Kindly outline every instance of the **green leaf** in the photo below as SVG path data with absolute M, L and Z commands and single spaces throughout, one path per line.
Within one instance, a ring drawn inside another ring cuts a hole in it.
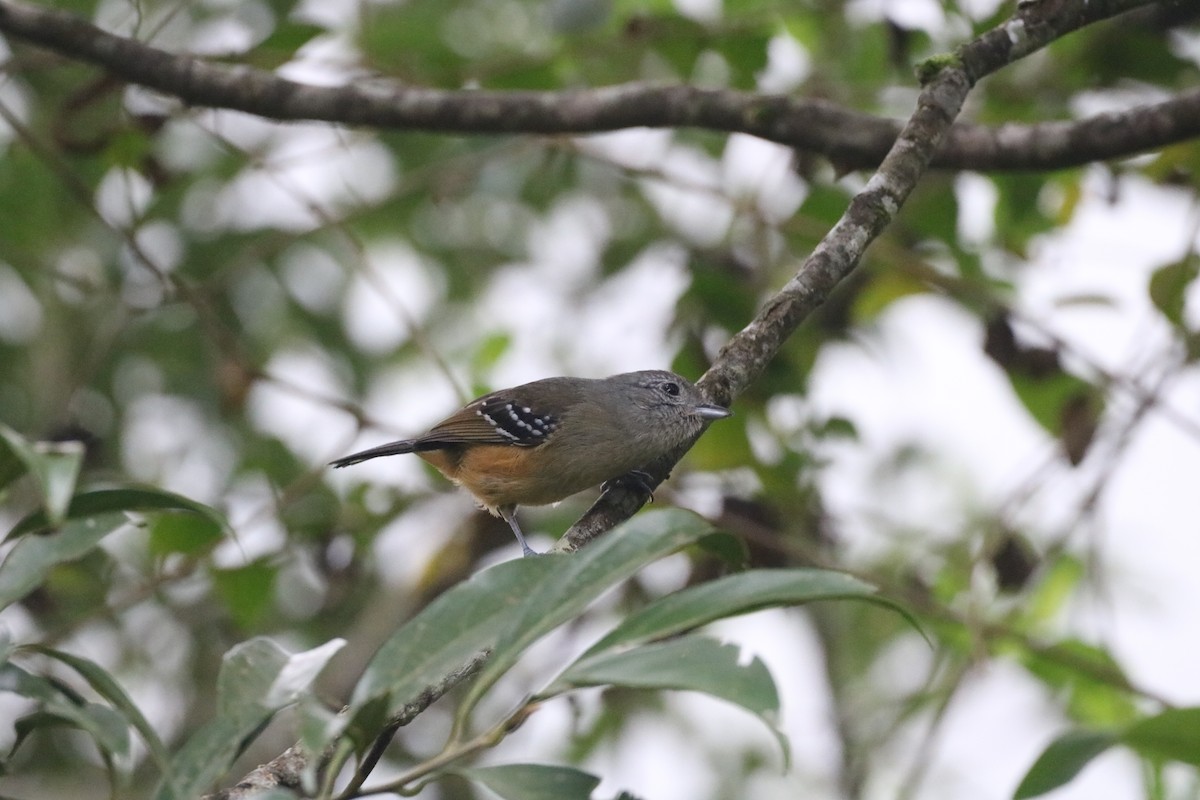
M 78 558 L 96 546 L 104 537 L 128 524 L 125 514 L 111 513 L 68 522 L 58 532 L 36 536 L 27 536 L 18 541 L 0 565 L 0 608 L 4 608 L 23 597 L 43 582 L 44 578 L 55 565 Z
M 299 0 L 267 0 L 266 4 L 275 16 L 281 20 L 285 20 L 291 13 Z
M 322 753 L 326 744 L 338 736 L 346 727 L 348 721 L 345 715 L 337 714 L 314 696 L 307 695 L 300 698 L 296 711 L 299 746 L 309 753 Z M 315 780 L 320 761 L 310 760 L 305 770 Z
M 64 521 L 53 532 L 36 535 L 27 534 L 53 529 L 53 522 L 47 511 L 36 512 L 21 520 L 9 533 L 7 538 L 22 537 L 0 565 L 0 609 L 18 600 L 40 585 L 54 565 L 81 557 L 92 549 L 106 536 L 131 523 L 126 512 L 175 511 L 191 512 L 226 530 L 225 523 L 215 510 L 173 493 L 155 489 L 127 488 L 80 493 L 71 500 L 66 510 Z
M 600 783 L 600 779 L 593 775 L 570 767 L 533 764 L 513 764 L 455 770 L 453 774 L 457 774 L 483 785 L 505 800 L 589 800 L 592 792 Z
M 640 568 L 693 542 L 712 532 L 711 526 L 694 514 L 676 508 L 640 514 L 614 529 L 582 550 L 569 556 L 549 555 L 539 557 L 557 565 L 535 585 L 528 586 L 519 603 L 508 618 L 490 659 L 469 689 L 459 708 L 455 725 L 456 732 L 464 732 L 471 711 L 486 692 L 518 659 L 533 642 L 578 614 L 600 595 L 637 572 Z
M 1121 741 L 1146 758 L 1157 760 L 1173 760 L 1200 767 L 1200 706 L 1168 710 L 1133 724 L 1121 735 Z
M 148 546 L 150 553 L 157 556 L 165 556 L 172 553 L 179 553 L 190 556 L 198 556 L 207 552 L 223 539 L 223 530 L 220 524 L 210 516 L 191 513 L 165 513 L 157 516 L 150 527 L 150 536 Z
M 852 319 L 859 323 L 869 323 L 880 317 L 883 312 L 899 300 L 928 292 L 929 286 L 917 276 L 908 271 L 888 270 L 873 275 L 854 299 L 852 310 Z
M 147 159 L 152 156 L 154 140 L 142 130 L 128 128 L 112 132 L 108 137 L 103 155 L 106 164 L 114 167 L 118 166 L 136 169 L 145 164 Z
M 46 512 L 51 520 L 56 524 L 60 524 L 63 520 L 72 496 L 84 454 L 83 444 L 77 442 L 61 442 L 39 448 L 31 466 L 40 486 Z
M 367 63 L 380 72 L 403 77 L 406 81 L 431 85 L 459 85 L 467 61 L 453 48 L 447 47 L 444 37 L 445 19 L 452 6 L 443 0 L 412 0 L 404 4 L 372 7 L 359 26 L 357 45 Z
M 1051 228 L 1055 221 L 1048 218 L 1043 212 L 1043 206 L 1038 201 L 1038 195 L 1045 190 L 1046 180 L 1042 176 L 1018 173 L 994 173 L 988 176 L 999 191 L 995 208 L 995 230 L 1004 247 L 1012 253 L 1024 254 L 1031 239 Z
M 66 511 L 65 520 L 83 519 L 113 512 L 139 512 L 172 511 L 190 512 L 204 517 L 225 532 L 230 530 L 220 513 L 210 507 L 169 491 L 147 487 L 119 488 L 81 492 L 72 498 Z M 51 521 L 42 511 L 25 517 L 9 532 L 7 539 L 54 527 Z
M 619 19 L 632 16 L 659 14 L 669 14 L 674 13 L 674 6 L 671 0 L 615 0 L 613 16 Z
M 173 758 L 170 779 L 164 777 L 155 795 L 156 800 L 183 800 L 197 797 L 208 791 L 225 772 L 258 729 L 257 727 L 247 729 L 229 717 L 218 717 L 195 732 Z M 262 725 L 271 717 L 266 713 L 261 720 Z
M 620 645 L 648 641 L 690 630 L 718 619 L 747 613 L 764 608 L 833 599 L 862 599 L 893 606 L 890 602 L 875 596 L 875 587 L 842 573 L 813 569 L 763 570 L 739 573 L 681 590 L 654 602 L 633 614 L 590 648 L 584 656 Z
M 115 758 L 128 761 L 131 754 L 131 745 L 128 722 L 123 716 L 108 706 L 95 703 L 88 703 L 77 707 L 80 728 L 90 734 L 98 747 Z
M 0 665 L 0 692 L 8 692 L 34 700 L 42 702 L 54 700 L 59 695 L 59 690 L 54 684 L 39 676 L 34 675 L 10 662 Z
M 0 459 L 0 488 L 27 471 L 35 477 L 42 495 L 44 512 L 53 525 L 61 524 L 74 491 L 85 449 L 80 442 L 70 441 L 50 443 L 30 443 L 7 426 L 0 425 L 0 449 L 6 449 L 9 453 Z M 13 463 L 14 456 L 26 468 L 21 472 Z
M 261 620 L 269 609 L 274 597 L 275 582 L 279 569 L 267 560 L 259 560 L 239 567 L 227 569 L 212 569 L 211 574 L 215 590 L 219 594 L 236 623 L 243 628 L 251 628 Z
M 1052 742 L 1041 754 L 1027 773 L 1014 793 L 1014 800 L 1022 800 L 1042 795 L 1069 782 L 1094 758 L 1115 743 L 1115 736 L 1110 733 L 1082 730 L 1076 730 L 1067 733 Z
M 749 552 L 745 541 L 740 537 L 724 531 L 718 531 L 701 538 L 695 542 L 695 549 L 704 555 L 718 560 L 724 568 L 731 570 L 745 570 L 749 560 Z
M 1087 569 L 1082 561 L 1065 553 L 1053 560 L 1033 590 L 1022 605 L 1022 614 L 1028 625 L 1043 625 L 1054 619 L 1071 599 L 1087 573 Z
M 277 709 L 296 701 L 308 688 L 331 658 L 345 645 L 345 640 L 337 638 L 311 650 L 290 654 L 269 639 L 259 637 L 235 646 L 225 655 L 218 679 L 218 710 L 221 715 L 236 719 L 257 717 L 260 713 L 251 708 Z
M 750 90 L 756 89 L 755 78 L 767 65 L 768 48 L 771 37 L 775 32 L 774 25 L 746 26 L 746 27 L 727 31 L 715 42 L 717 51 L 721 53 L 733 73 L 732 86 Z
M 742 706 L 756 715 L 765 716 L 779 713 L 779 700 L 775 685 L 763 662 L 757 658 L 744 665 L 739 663 L 741 647 L 701 635 L 693 635 L 667 641 L 643 645 L 630 650 L 601 652 L 582 657 L 565 670 L 557 683 L 576 687 L 608 685 L 652 689 L 675 689 L 700 691 Z
M 474 655 L 493 647 L 504 624 L 531 590 L 542 583 L 568 557 L 548 555 L 508 561 L 486 569 L 441 595 L 395 633 L 374 656 L 354 690 L 350 704 L 356 716 L 374 710 L 375 701 L 383 700 L 387 715 L 396 713 L 423 691 L 466 663 Z
M 344 640 L 336 639 L 312 650 L 290 655 L 268 639 L 256 638 L 235 646 L 225 654 L 218 678 L 218 716 L 195 733 L 177 753 L 172 762 L 172 778 L 161 783 L 155 796 L 161 800 L 190 800 L 208 790 L 216 780 L 225 774 L 236 758 L 278 710 L 296 701 L 307 692 L 312 682 L 331 657 L 344 645 Z
M 1149 283 L 1149 294 L 1153 303 L 1175 327 L 1185 327 L 1186 322 L 1184 317 L 1187 293 L 1189 287 L 1200 273 L 1200 257 L 1192 254 L 1177 262 L 1158 268 L 1152 273 Z
M 270 35 L 256 46 L 246 57 L 249 62 L 262 69 L 274 69 L 290 61 L 299 49 L 314 38 L 326 32 L 322 27 L 302 22 L 282 21 L 274 29 Z
M 168 775 L 170 770 L 170 756 L 165 746 L 154 729 L 129 696 L 110 674 L 93 661 L 39 644 L 30 644 L 19 649 L 35 652 L 58 661 L 72 668 L 87 681 L 90 686 L 124 716 L 126 723 L 133 726 L 142 737 L 150 754 L 164 775 Z
M 19 450 L 13 446 L 14 440 L 24 445 L 24 440 L 17 434 L 9 428 L 0 423 L 0 491 L 29 471 L 26 462 L 19 454 Z
M 28 672 L 12 663 L 0 664 L 0 691 L 7 691 L 37 701 L 38 711 L 23 718 L 16 726 L 17 737 L 12 746 L 14 752 L 28 734 L 39 728 L 56 725 L 67 725 L 89 733 L 106 758 L 110 756 L 128 760 L 130 753 L 130 745 L 127 721 L 110 708 L 85 701 L 72 691 L 55 682 Z
M 471 360 L 472 374 L 483 374 L 493 369 L 502 356 L 509 352 L 512 342 L 512 336 L 507 333 L 494 333 L 481 341 L 476 347 Z
M 722 643 L 710 637 L 695 635 L 641 646 L 631 650 L 600 652 L 584 656 L 568 667 L 546 694 L 558 693 L 576 687 L 613 685 L 632 688 L 686 690 L 702 692 L 742 707 L 761 719 L 778 741 L 785 761 L 789 759 L 789 748 L 786 739 L 776 726 L 779 707 L 779 696 L 774 682 L 764 663 L 756 657 L 746 664 L 739 663 L 741 652 L 737 645 Z
M 88 734 L 97 746 L 106 763 L 111 767 L 114 760 L 128 760 L 130 753 L 128 730 L 122 718 L 106 706 L 91 704 L 76 705 L 60 701 L 50 710 L 46 707 L 25 715 L 15 721 L 13 725 L 15 736 L 10 752 L 15 752 L 29 735 L 39 730 L 57 727 L 74 728 Z
M 675 14 L 668 14 L 660 16 L 643 18 L 640 22 L 639 38 L 649 51 L 669 64 L 674 74 L 682 78 L 692 78 L 698 57 L 707 49 L 708 32 L 701 23 Z
M 10 756 L 16 754 L 24 742 L 34 733 L 40 730 L 64 727 L 78 727 L 69 719 L 61 715 L 46 711 L 38 710 L 24 715 L 13 721 L 12 726 L 14 736 L 9 752 Z
M 1131 698 L 1134 692 L 1128 678 L 1115 658 L 1102 647 L 1074 639 L 1067 639 L 1048 646 L 1033 649 L 1023 648 L 1019 651 L 1022 663 L 1048 688 L 1065 698 L 1067 711 L 1074 721 L 1095 727 L 1114 727 L 1127 724 L 1138 717 L 1136 705 Z

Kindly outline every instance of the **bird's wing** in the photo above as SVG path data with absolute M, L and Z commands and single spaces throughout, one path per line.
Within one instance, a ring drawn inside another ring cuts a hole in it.
M 535 407 L 523 404 L 517 395 L 497 393 L 478 399 L 438 424 L 418 439 L 418 447 L 441 444 L 500 444 L 529 447 L 537 446 L 547 441 L 560 424 L 556 416 L 539 412 Z

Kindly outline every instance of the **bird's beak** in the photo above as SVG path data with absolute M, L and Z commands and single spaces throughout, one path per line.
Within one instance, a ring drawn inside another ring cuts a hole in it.
M 731 416 L 732 412 L 726 408 L 713 404 L 702 404 L 694 407 L 693 412 L 696 416 L 706 420 L 715 420 L 725 418 Z

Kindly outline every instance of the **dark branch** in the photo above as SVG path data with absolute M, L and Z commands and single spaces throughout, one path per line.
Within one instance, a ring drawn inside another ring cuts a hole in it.
M 364 778 L 376 765 L 399 728 L 405 726 L 452 688 L 477 672 L 490 656 L 491 650 L 481 652 L 433 685 L 428 687 L 391 717 L 359 765 L 349 791 L 356 791 L 362 784 Z M 276 787 L 299 789 L 311 757 L 298 742 L 267 763 L 258 766 L 239 781 L 234 787 L 205 796 L 200 800 L 242 800 Z
M 151 47 L 135 40 L 108 33 L 75 16 L 60 11 L 0 0 L 0 31 L 50 49 L 68 58 L 94 63 L 124 81 L 148 87 L 195 106 L 231 109 L 279 120 L 315 120 L 374 127 L 472 134 L 582 134 L 638 127 L 675 128 L 685 127 L 744 133 L 828 157 L 844 170 L 878 166 L 895 141 L 902 123 L 815 100 L 728 90 L 636 83 L 591 89 L 537 92 L 428 89 L 372 80 L 349 86 L 325 87 L 298 83 L 252 67 L 224 65 Z M 931 164 L 937 168 L 982 170 L 1049 170 L 1125 156 L 1200 136 L 1200 89 L 1184 92 L 1166 101 L 1078 121 L 990 127 L 963 123 L 951 126 Z M 1080 25 L 1112 14 L 1109 9 L 1127 4 L 1098 1 L 1079 14 Z M 1014 31 L 1001 31 L 993 45 L 1006 44 Z M 969 73 L 986 74 L 967 64 Z

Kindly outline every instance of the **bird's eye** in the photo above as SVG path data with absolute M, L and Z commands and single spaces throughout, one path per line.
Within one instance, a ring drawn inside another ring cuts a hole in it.
M 667 382 L 662 385 L 663 390 L 668 396 L 675 397 L 679 396 L 681 389 L 678 383 L 672 382 Z

